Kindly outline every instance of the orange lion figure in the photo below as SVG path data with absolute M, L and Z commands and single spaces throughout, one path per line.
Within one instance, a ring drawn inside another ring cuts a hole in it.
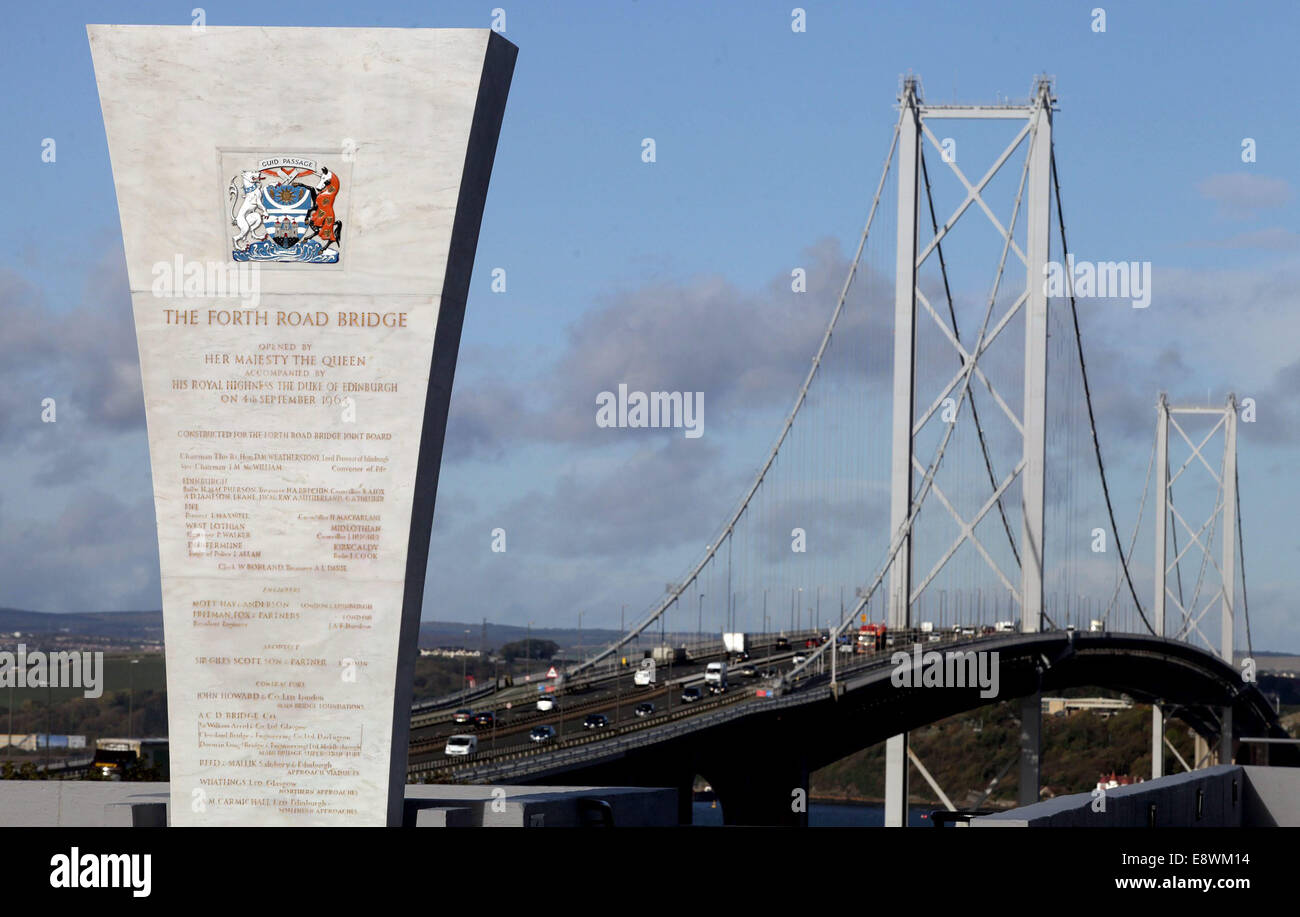
M 320 171 L 321 178 L 314 191 L 314 204 L 305 221 L 313 228 L 302 240 L 303 242 L 318 236 L 322 243 L 322 250 L 328 249 L 331 244 L 338 245 L 341 236 L 342 222 L 335 219 L 334 207 L 340 185 L 338 176 L 323 166 Z

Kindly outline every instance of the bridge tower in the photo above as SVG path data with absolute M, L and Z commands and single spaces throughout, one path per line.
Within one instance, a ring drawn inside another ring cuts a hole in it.
M 916 323 L 919 303 L 941 327 L 963 363 L 979 363 L 982 343 L 962 341 L 925 299 L 917 284 L 918 270 L 958 219 L 979 206 L 1007 242 L 997 276 L 1000 282 L 1008 248 L 1026 267 L 1023 291 L 999 322 L 999 328 L 1020 308 L 1025 308 L 1023 417 L 1012 418 L 1024 442 L 1020 464 L 998 485 L 992 498 L 975 519 L 963 519 L 949 506 L 962 531 L 957 543 L 967 539 L 979 545 L 973 528 L 1018 475 L 1021 479 L 1021 540 L 1019 577 L 1004 575 L 981 547 L 981 553 L 1019 607 L 1022 631 L 1040 631 L 1043 602 L 1044 482 L 1045 476 L 1048 304 L 1045 277 L 1049 258 L 1053 92 L 1050 80 L 1039 77 L 1028 104 L 971 106 L 926 104 L 921 97 L 917 79 L 905 78 L 899 102 L 903 110 L 898 146 L 898 186 L 891 482 L 891 533 L 904 532 L 889 568 L 889 626 L 895 630 L 910 627 L 912 605 L 952 554 L 951 550 L 917 587 L 913 582 L 910 520 L 915 518 L 914 470 L 925 468 L 916 452 Z M 972 183 L 949 156 L 926 122 L 938 120 L 996 119 L 1022 123 L 1018 134 L 982 178 Z M 918 220 L 921 204 L 920 149 L 928 140 L 967 189 L 967 198 L 925 249 L 918 251 Z M 1022 251 L 1014 240 L 1015 225 L 1002 226 L 979 194 L 1026 139 L 1025 192 L 1026 248 Z M 1023 699 L 1020 745 L 1020 804 L 1038 802 L 1041 701 L 1037 694 Z M 906 826 L 908 811 L 908 739 L 905 732 L 886 740 L 886 826 Z M 972 367 L 983 385 L 994 388 L 980 370 Z M 921 427 L 933 417 L 933 408 L 922 417 Z M 1004 411 L 1011 413 L 1004 400 L 997 398 Z
M 1157 636 L 1170 636 L 1167 608 L 1171 603 L 1180 620 L 1174 638 L 1198 636 L 1230 666 L 1234 665 L 1234 652 L 1237 510 L 1237 439 L 1238 405 L 1232 393 L 1222 407 L 1171 406 L 1163 392 L 1158 399 L 1155 460 L 1156 506 L 1153 618 L 1152 626 Z M 1218 486 L 1215 500 L 1205 521 L 1195 530 L 1174 504 L 1172 487 L 1197 460 Z M 1202 557 L 1202 571 L 1208 563 L 1216 566 L 1221 585 L 1198 610 L 1196 594 L 1189 601 L 1183 593 L 1181 579 L 1171 584 L 1170 573 L 1177 573 L 1182 558 L 1196 545 Z M 1152 777 L 1163 777 L 1164 712 L 1158 703 L 1153 704 L 1152 747 Z M 1232 707 L 1220 709 L 1219 763 L 1230 763 L 1232 752 Z M 1187 445 L 1189 454 L 1175 473 L 1171 474 L 1169 458 L 1169 436 L 1171 427 Z M 1219 417 L 1196 443 L 1178 419 L 1198 416 Z M 1222 458 L 1218 471 L 1205 458 L 1205 449 L 1222 429 Z M 1208 633 L 1201 626 L 1206 615 L 1217 607 L 1220 611 L 1219 634 Z M 1217 528 L 1221 539 L 1221 563 L 1214 561 L 1212 541 Z M 1180 528 L 1185 532 L 1186 544 L 1178 551 L 1176 538 Z M 1200 741 L 1194 766 L 1201 766 Z M 1170 533 L 1174 535 L 1171 558 Z

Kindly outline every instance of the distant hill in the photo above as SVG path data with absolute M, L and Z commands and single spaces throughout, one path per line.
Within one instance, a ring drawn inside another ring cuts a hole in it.
M 128 640 L 161 640 L 163 636 L 162 611 L 112 611 L 69 613 L 51 613 L 0 607 L 0 639 L 11 640 L 14 631 L 25 635 L 66 634 Z M 484 649 L 497 649 L 506 643 L 527 638 L 528 627 L 488 624 L 485 633 L 483 623 L 423 621 L 420 626 L 419 645 L 425 647 L 450 646 L 478 649 L 485 638 Z M 609 644 L 617 637 L 617 632 L 610 630 L 583 630 L 580 635 L 576 628 L 554 628 L 534 627 L 531 632 L 535 638 L 554 641 L 565 649 Z
M 418 644 L 422 647 L 464 647 L 470 649 L 499 649 L 504 644 L 528 638 L 529 628 L 520 626 L 491 624 L 433 621 L 421 621 Z M 580 645 L 586 649 L 609 644 L 618 638 L 618 632 L 604 629 L 584 629 L 580 632 L 575 628 L 555 628 L 533 627 L 530 632 L 533 638 L 553 641 L 565 650 L 576 648 Z M 646 640 L 644 645 L 649 646 L 655 641 Z
M 162 610 L 146 611 L 116 611 L 69 613 L 48 613 L 0 607 L 0 636 L 10 639 L 14 632 L 37 635 L 62 633 L 132 640 L 161 640 L 163 633 Z

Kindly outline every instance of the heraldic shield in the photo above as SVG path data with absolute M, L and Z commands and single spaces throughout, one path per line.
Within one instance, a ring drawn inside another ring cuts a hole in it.
M 343 223 L 335 216 L 341 180 L 335 172 L 313 160 L 288 157 L 275 157 L 260 161 L 255 169 L 241 171 L 231 179 L 228 192 L 233 260 L 243 262 L 335 263 L 339 261 Z

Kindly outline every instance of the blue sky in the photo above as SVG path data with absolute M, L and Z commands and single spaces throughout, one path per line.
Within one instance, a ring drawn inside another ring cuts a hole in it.
M 1081 259 L 1152 261 L 1161 293 L 1149 310 L 1085 326 L 1102 402 L 1120 407 L 1102 423 L 1103 444 L 1116 472 L 1121 534 L 1133 526 L 1157 388 L 1180 400 L 1221 400 L 1230 388 L 1260 400 L 1260 424 L 1242 429 L 1242 480 L 1255 644 L 1300 650 L 1300 625 L 1289 604 L 1300 497 L 1289 473 L 1295 464 L 1297 231 L 1291 170 L 1300 130 L 1292 117 L 1297 13 L 1288 3 L 805 3 L 807 32 L 791 31 L 791 3 L 497 3 L 216 3 L 204 7 L 208 25 L 487 27 L 494 5 L 506 9 L 506 35 L 520 50 L 477 253 L 439 499 L 425 617 L 514 623 L 616 625 L 622 604 L 639 611 L 699 553 L 759 462 L 792 398 L 866 212 L 894 121 L 899 75 L 917 73 L 931 101 L 1024 99 L 1037 72 L 1053 74 L 1060 103 L 1054 129 L 1072 247 Z M 87 22 L 188 24 L 191 4 L 26 4 L 6 13 L 11 48 L 0 62 L 9 219 L 0 224 L 0 450 L 0 605 L 55 611 L 158 606 L 157 554 L 139 386 L 109 162 L 84 27 Z M 587 417 L 595 391 L 616 385 L 612 367 L 672 391 L 703 385 L 720 414 L 696 449 L 663 435 L 627 440 L 561 434 L 537 412 Z M 783 308 L 772 286 L 805 263 L 823 264 L 785 350 L 775 346 L 763 378 L 723 382 L 699 341 L 698 310 Z M 496 524 L 521 533 L 518 562 L 505 576 L 483 552 Z M 598 501 L 620 482 L 652 481 L 671 500 Z M 32 422 L 44 392 L 69 399 L 56 430 Z M 607 334 L 654 310 L 648 341 Z M 580 527 L 602 546 L 590 552 L 549 518 Z M 489 292 L 489 271 L 507 268 L 508 293 Z M 641 138 L 656 139 L 657 162 L 641 162 Z M 1255 138 L 1258 161 L 1242 163 L 1241 140 Z M 1106 7 L 1106 32 L 1093 32 L 1092 8 Z M 57 141 L 56 163 L 39 158 L 45 137 Z

